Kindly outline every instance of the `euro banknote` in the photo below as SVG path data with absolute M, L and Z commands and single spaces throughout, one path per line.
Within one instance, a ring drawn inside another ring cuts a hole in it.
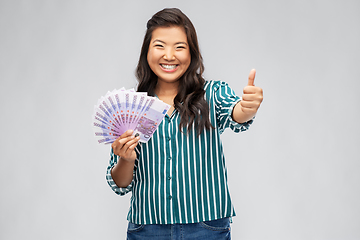
M 94 107 L 93 122 L 94 132 L 98 142 L 102 144 L 109 144 L 113 142 L 129 129 L 134 130 L 133 135 L 140 136 L 140 142 L 146 142 L 151 138 L 168 111 L 170 106 L 156 97 L 147 96 L 147 93 L 141 92 L 137 92 L 133 89 L 126 90 L 125 87 L 117 90 L 109 91 L 104 96 L 100 97 L 97 103 Z

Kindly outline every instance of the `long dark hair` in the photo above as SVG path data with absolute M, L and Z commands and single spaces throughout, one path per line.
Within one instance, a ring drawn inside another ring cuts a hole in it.
M 137 91 L 142 92 L 146 92 L 151 96 L 155 96 L 155 89 L 157 82 L 157 77 L 150 67 L 147 61 L 147 56 L 152 35 L 152 33 L 156 28 L 161 27 L 179 26 L 184 28 L 189 46 L 191 58 L 191 62 L 187 70 L 179 80 L 180 82 L 177 96 L 174 99 L 174 106 L 179 112 L 181 117 L 180 124 L 180 130 L 187 126 L 188 134 L 193 124 L 194 124 L 198 136 L 205 128 L 209 130 L 212 126 L 209 119 L 209 107 L 204 97 L 205 90 L 203 89 L 205 82 L 202 76 L 204 69 L 203 60 L 199 48 L 196 31 L 189 18 L 177 8 L 166 8 L 153 15 L 152 17 L 147 23 L 147 30 L 144 39 L 136 72 L 136 76 L 139 82 Z

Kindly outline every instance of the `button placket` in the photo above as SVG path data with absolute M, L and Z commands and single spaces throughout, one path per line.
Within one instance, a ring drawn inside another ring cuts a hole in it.
M 172 170 L 171 168 L 172 164 L 170 161 L 172 160 L 171 151 L 171 132 L 169 136 L 168 134 L 169 134 L 168 130 L 171 129 L 171 122 L 170 118 L 167 118 L 165 122 L 165 134 L 164 138 L 165 142 L 164 146 L 166 149 L 165 151 L 167 155 L 165 159 L 169 162 L 166 163 L 167 166 L 165 182 L 166 180 L 169 187 L 169 191 L 167 191 L 167 197 L 166 197 L 168 201 L 171 201 L 173 197 L 172 195 L 172 191 L 171 187 L 172 183 L 171 184 L 172 178 Z M 172 207 L 170 203 L 169 205 L 170 209 L 168 210 L 171 211 Z

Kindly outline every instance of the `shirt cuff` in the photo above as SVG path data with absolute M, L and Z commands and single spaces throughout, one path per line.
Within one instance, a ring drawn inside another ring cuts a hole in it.
M 243 123 L 239 123 L 235 121 L 232 117 L 232 113 L 235 106 L 238 103 L 242 100 L 241 96 L 237 101 L 234 101 L 228 111 L 229 119 L 229 125 L 232 130 L 236 133 L 241 132 L 248 130 L 250 126 L 255 118 L 255 116 L 251 119 L 248 121 Z

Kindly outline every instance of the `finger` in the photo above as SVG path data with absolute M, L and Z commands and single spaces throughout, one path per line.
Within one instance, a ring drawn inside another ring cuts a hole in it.
M 243 108 L 247 108 L 256 109 L 260 106 L 259 105 L 257 102 L 253 101 L 241 101 L 241 105 Z
M 137 141 L 134 136 L 131 136 L 124 138 L 117 141 L 117 144 L 113 145 L 115 144 L 112 145 L 114 153 L 117 155 L 121 156 L 125 154 L 129 147 L 130 146 L 135 142 Z
M 123 144 L 124 144 L 129 140 L 135 137 L 132 136 L 133 130 L 127 130 L 127 131 L 123 133 L 120 137 L 115 140 L 112 145 L 113 149 L 118 147 L 122 148 Z
M 254 94 L 243 94 L 242 97 L 242 101 L 253 101 L 254 99 Z
M 134 139 L 134 141 L 135 142 L 129 143 L 130 144 L 127 150 L 127 153 L 129 151 L 133 151 L 135 149 L 139 142 L 140 138 L 141 137 L 138 137 Z
M 128 130 L 121 135 L 120 138 L 125 138 L 132 135 L 133 131 L 134 130 L 129 129 L 131 130 Z
M 254 69 L 253 68 L 250 72 L 248 79 L 248 86 L 255 86 L 254 83 L 255 76 L 256 74 L 256 70 Z
M 140 139 L 140 137 L 135 137 L 137 138 L 134 138 L 131 140 L 127 142 L 125 142 L 127 143 L 123 145 L 122 151 L 126 154 L 127 154 L 129 150 L 130 151 L 134 150 L 134 149 L 138 143 Z
M 246 114 L 256 114 L 257 110 L 258 109 L 252 108 L 248 108 L 242 107 L 242 111 Z
M 257 87 L 253 86 L 245 86 L 243 90 L 243 93 L 246 94 L 254 94 L 259 92 L 260 94 L 261 90 L 261 89 Z
M 125 137 L 119 140 L 119 143 L 122 147 L 123 146 L 129 142 L 130 141 L 134 139 L 135 137 L 132 135 Z

